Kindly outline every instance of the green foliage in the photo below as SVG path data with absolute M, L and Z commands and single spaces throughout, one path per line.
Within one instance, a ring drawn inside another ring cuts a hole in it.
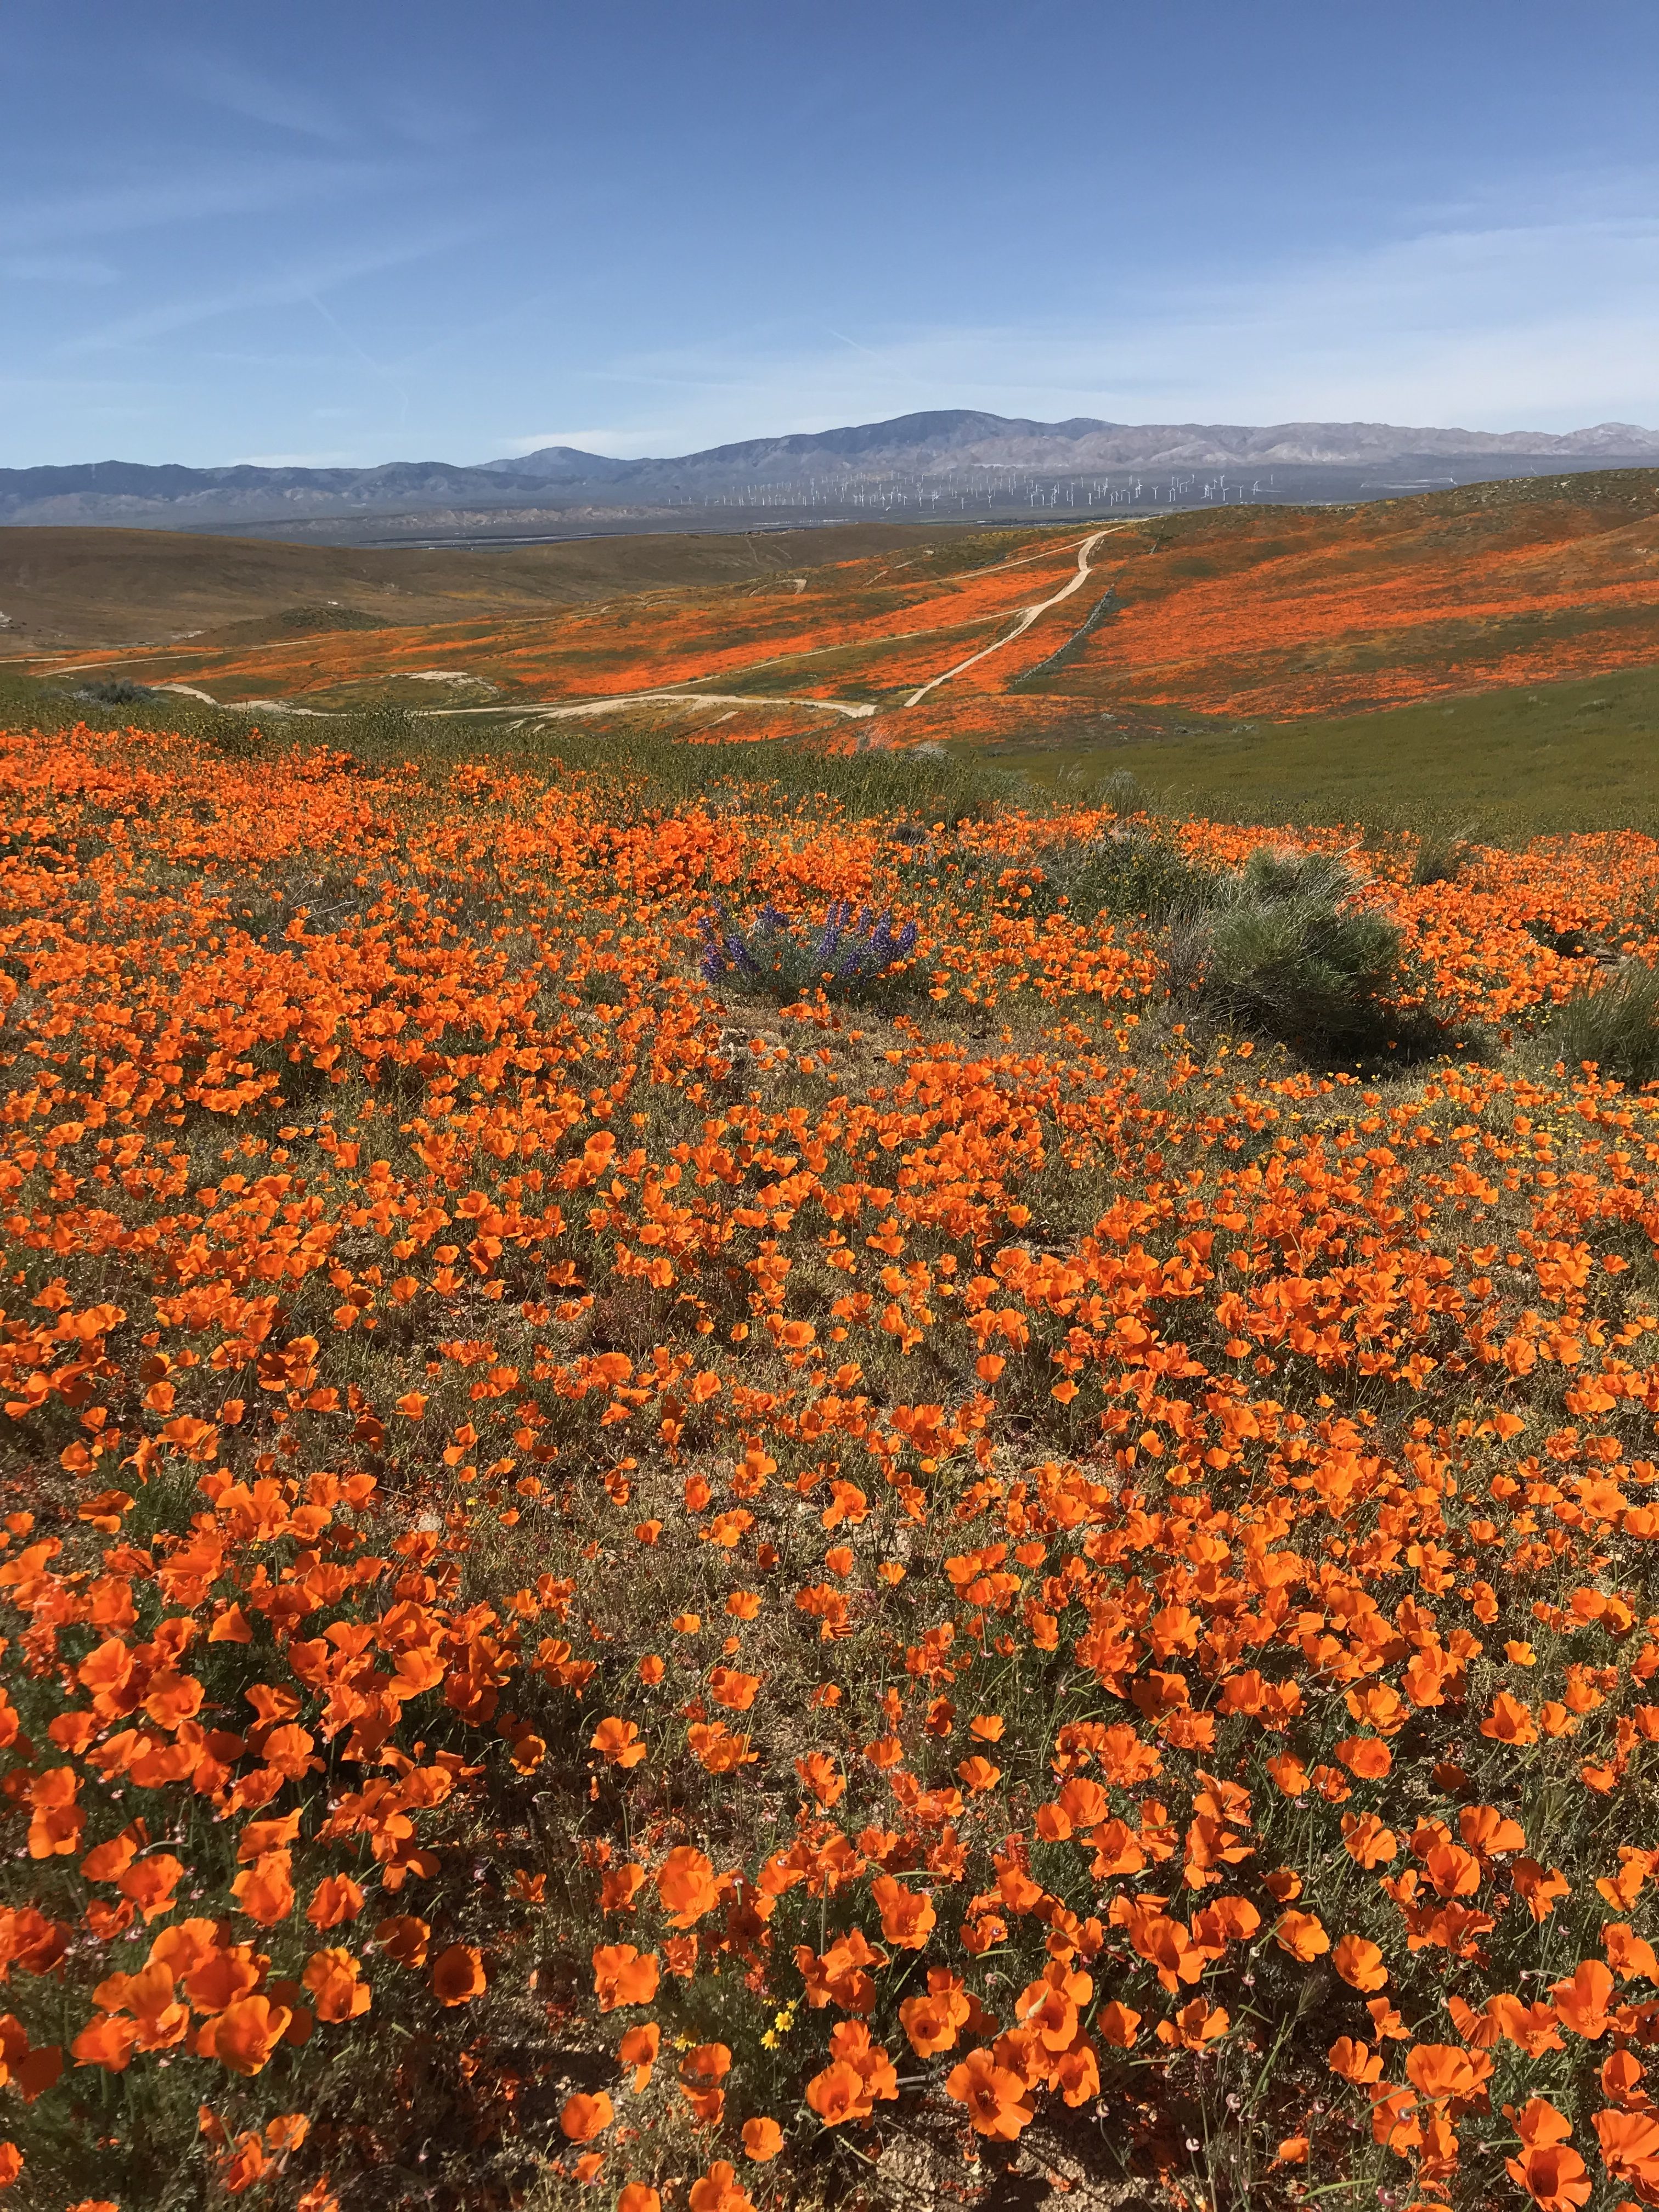
M 1183 908 L 1208 905 L 1218 884 L 1214 874 L 1191 860 L 1153 825 L 1118 825 L 1103 836 L 1044 858 L 1045 883 L 1037 888 L 1030 909 L 1038 914 L 1057 910 L 1063 899 L 1068 916 L 1074 920 L 1142 918 L 1158 924 Z
M 131 705 L 155 698 L 159 695 L 151 688 L 124 679 L 91 682 L 81 687 L 76 696 L 91 703 L 116 706 Z
M 1358 902 L 1358 884 L 1342 859 L 1327 854 L 1260 850 L 1237 875 L 1215 884 L 1206 902 L 1174 916 L 1164 940 L 1164 972 L 1172 998 L 1190 1006 L 1206 1025 L 1267 1036 L 1289 1045 L 1312 1065 L 1382 1066 L 1446 1048 L 1451 1041 L 1441 1022 L 1398 1000 L 1402 984 L 1401 933 L 1387 917 Z
M 1584 1062 L 1594 1062 L 1604 1077 L 1613 1077 L 1635 1087 L 1659 1080 L 1659 971 L 1633 961 L 1613 978 L 1565 1001 L 1546 1033 L 1549 1044 L 1571 1073 Z
M 1428 823 L 1419 831 L 1410 879 L 1414 886 L 1424 887 L 1457 879 L 1471 854 L 1471 835 L 1468 825 L 1454 829 L 1449 822 L 1443 820 Z
M 266 626 L 277 631 L 303 635 L 319 633 L 380 630 L 389 626 L 386 617 L 356 608 L 336 605 L 323 604 L 293 606 L 267 618 Z

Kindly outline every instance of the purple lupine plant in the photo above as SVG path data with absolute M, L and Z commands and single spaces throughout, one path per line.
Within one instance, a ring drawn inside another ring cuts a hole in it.
M 834 901 L 819 927 L 798 927 L 769 899 L 744 934 L 720 908 L 700 920 L 700 971 L 707 981 L 744 979 L 790 996 L 817 988 L 844 991 L 878 981 L 909 959 L 917 941 L 917 925 L 912 921 L 895 929 L 890 910 L 875 916 L 866 906 L 855 914 L 849 901 Z

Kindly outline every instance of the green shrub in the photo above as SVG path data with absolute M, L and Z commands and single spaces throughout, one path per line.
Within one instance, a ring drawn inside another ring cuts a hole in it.
M 1468 827 L 1452 828 L 1442 822 L 1428 825 L 1419 831 L 1410 879 L 1413 886 L 1423 887 L 1455 880 L 1468 864 L 1474 848 Z
M 1637 1087 L 1659 1079 L 1659 971 L 1634 962 L 1597 987 L 1576 994 L 1561 1006 L 1545 1035 L 1570 1073 L 1585 1062 L 1593 1062 L 1601 1073 Z
M 160 696 L 154 689 L 124 679 L 91 682 L 80 687 L 74 696 L 77 698 L 93 703 L 117 706 L 131 705 L 153 699 Z
M 1401 939 L 1394 922 L 1356 902 L 1358 884 L 1342 860 L 1331 854 L 1260 850 L 1237 875 L 1212 885 L 1207 900 L 1176 915 L 1164 938 L 1164 971 L 1172 998 L 1188 1000 L 1204 1024 L 1282 1041 L 1314 1065 L 1382 1067 L 1448 1048 L 1455 1041 L 1446 1024 L 1426 1009 L 1401 1005 Z
M 1115 919 L 1139 916 L 1158 924 L 1184 908 L 1207 906 L 1218 880 L 1213 873 L 1191 860 L 1170 840 L 1151 829 L 1131 829 L 1121 825 L 1087 844 L 1060 848 L 1043 859 L 1044 882 L 1035 888 L 1030 910 L 1038 914 L 1055 911 L 1064 898 L 1067 914 L 1073 920 L 1090 920 L 1103 915 Z

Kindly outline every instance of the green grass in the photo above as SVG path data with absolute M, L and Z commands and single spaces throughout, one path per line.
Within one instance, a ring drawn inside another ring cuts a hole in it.
M 597 727 L 558 722 L 507 731 L 500 718 L 410 719 L 400 707 L 433 703 L 428 685 L 416 702 L 376 695 L 325 720 L 214 709 L 171 693 L 113 709 L 75 697 L 73 677 L 46 684 L 0 665 L 0 726 L 62 729 L 77 722 L 179 732 L 243 750 L 251 721 L 262 720 L 266 742 L 326 743 L 373 762 L 415 757 L 437 775 L 483 755 L 641 777 L 653 803 L 671 805 L 759 781 L 772 781 L 784 797 L 811 802 L 820 794 L 856 815 L 954 820 L 1011 804 L 1074 804 L 1130 775 L 1143 803 L 1159 812 L 1271 824 L 1346 823 L 1377 831 L 1433 823 L 1479 842 L 1516 845 L 1536 835 L 1629 827 L 1659 834 L 1659 668 L 1625 670 L 1570 683 L 1467 694 L 1374 713 L 1281 724 L 1225 722 L 1169 707 L 1123 709 L 1109 721 L 1080 707 L 1075 740 L 1032 745 L 956 744 L 944 758 L 885 753 L 829 760 L 793 741 L 686 747 L 654 716 Z
M 1175 708 L 1138 708 L 1111 724 L 1080 713 L 1079 741 L 1038 747 L 955 748 L 962 754 L 975 750 L 1043 786 L 1072 786 L 1130 769 L 1158 808 L 1243 822 L 1360 823 L 1382 829 L 1417 821 L 1425 811 L 1454 816 L 1480 840 L 1507 844 L 1540 834 L 1606 829 L 1610 823 L 1659 832 L 1659 669 L 1644 667 L 1558 684 L 1473 693 L 1376 712 L 1284 724 L 1223 722 Z

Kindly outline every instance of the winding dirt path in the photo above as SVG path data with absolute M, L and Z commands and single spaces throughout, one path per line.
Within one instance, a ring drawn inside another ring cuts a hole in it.
M 727 695 L 657 689 L 617 695 L 577 702 L 520 702 L 489 708 L 429 708 L 411 710 L 415 719 L 434 719 L 451 716 L 514 714 L 534 719 L 574 718 L 601 714 L 636 703 L 669 702 L 694 705 L 718 704 L 730 708 L 793 706 L 827 712 L 859 720 L 877 714 L 875 704 L 817 698 L 768 695 Z
M 795 696 L 710 693 L 670 687 L 653 688 L 574 702 L 514 702 L 413 709 L 415 719 L 512 714 L 533 720 L 594 716 L 636 704 L 665 702 L 719 705 L 732 711 L 742 708 L 793 706 L 863 722 L 881 711 L 875 703 Z M 1092 554 L 1103 538 L 1138 526 L 1126 523 L 1099 529 L 1077 542 L 1077 570 L 1058 592 L 1018 611 L 1014 625 L 1006 634 L 958 661 L 910 693 L 901 703 L 913 708 L 941 685 L 1018 641 L 1042 614 L 1080 591 L 1092 572 Z M 328 717 L 331 710 L 307 708 L 280 700 L 218 702 L 204 690 L 175 680 L 151 686 L 238 711 L 259 710 Z M 839 640 L 835 644 L 764 657 L 744 666 L 743 673 L 847 649 Z M 1006 562 L 994 562 L 949 580 L 963 581 L 1052 558 L 1050 549 L 1040 548 Z M 940 623 L 920 629 L 891 633 L 873 642 L 889 644 L 936 635 L 956 625 Z M 50 678 L 109 665 L 106 657 L 97 661 L 58 665 L 38 672 Z M 786 579 L 798 593 L 805 590 L 805 578 Z
M 1091 556 L 1103 538 L 1130 526 L 1117 526 L 1095 532 L 1085 539 L 1079 547 L 1077 573 L 1060 590 L 1049 598 L 1019 611 L 1019 620 L 1006 635 L 985 647 L 921 686 L 902 702 L 907 708 L 917 705 L 933 690 L 994 653 L 1000 652 L 1026 633 L 1039 617 L 1079 590 L 1091 574 Z

